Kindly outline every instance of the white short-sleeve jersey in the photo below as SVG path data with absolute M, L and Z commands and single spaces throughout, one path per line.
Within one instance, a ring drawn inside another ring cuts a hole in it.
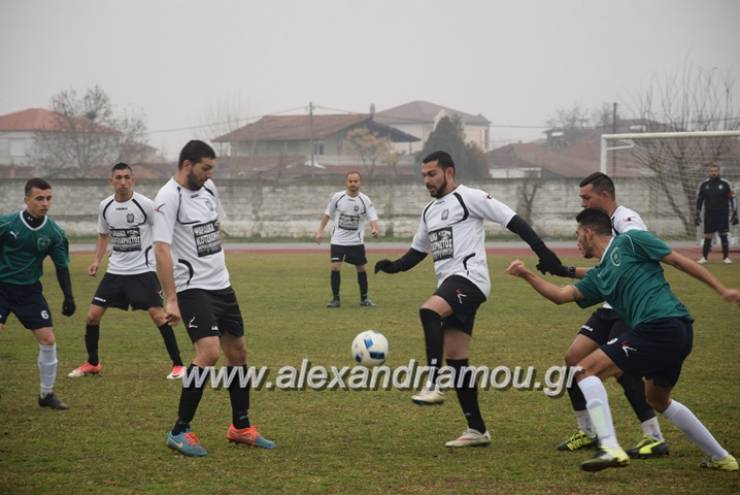
M 648 230 L 645 223 L 637 212 L 623 206 L 618 206 L 612 214 L 611 218 L 614 235 L 618 235 L 626 232 L 630 230 Z
M 368 196 L 361 192 L 353 198 L 343 191 L 339 191 L 331 197 L 324 213 L 332 220 L 333 224 L 331 239 L 331 244 L 340 245 L 360 245 L 364 243 L 364 231 L 367 221 L 376 221 L 378 217 L 372 202 Z
M 511 208 L 481 190 L 459 185 L 456 189 L 443 197 L 434 200 L 427 204 L 423 211 L 419 225 L 411 246 L 415 250 L 432 254 L 438 286 L 449 276 L 458 275 L 467 278 L 477 286 L 487 298 L 490 293 L 490 280 L 485 247 L 485 233 L 483 222 L 487 220 L 506 226 L 516 214 Z
M 225 264 L 225 257 L 222 249 L 219 228 L 219 212 L 221 208 L 217 190 L 210 178 L 200 190 L 190 190 L 179 185 L 174 179 L 170 179 L 159 191 L 154 201 L 155 207 L 153 237 L 153 242 L 162 242 L 170 245 L 171 249 L 175 283 L 177 292 L 195 288 L 210 290 L 224 289 L 230 286 L 229 274 Z
M 135 191 L 129 200 L 122 202 L 116 201 L 114 194 L 100 202 L 98 217 L 98 233 L 109 236 L 111 251 L 108 263 L 107 272 L 112 274 L 123 275 L 139 274 L 154 270 L 154 257 L 151 251 L 152 245 L 152 229 L 154 213 L 153 202 L 148 198 Z
M 614 211 L 611 217 L 612 225 L 613 235 L 619 235 L 630 230 L 648 230 L 646 225 L 638 213 L 633 210 L 620 205 Z M 604 303 L 602 307 L 608 309 L 614 309 L 608 303 Z

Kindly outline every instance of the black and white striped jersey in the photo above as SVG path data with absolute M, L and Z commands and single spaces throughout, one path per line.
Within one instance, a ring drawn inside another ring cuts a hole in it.
M 155 207 L 153 237 L 153 242 L 162 242 L 170 245 L 174 270 L 174 278 L 177 292 L 195 288 L 210 290 L 224 289 L 230 286 L 229 274 L 225 264 L 225 257 L 222 248 L 219 227 L 219 217 L 222 211 L 218 193 L 212 180 L 207 180 L 201 189 L 193 191 L 181 186 L 172 177 L 159 191 L 154 201 Z
M 356 197 L 351 197 L 344 191 L 339 191 L 331 197 L 324 213 L 333 221 L 331 244 L 340 245 L 359 245 L 364 243 L 364 232 L 367 221 L 376 221 L 378 217 L 372 202 L 368 196 L 359 191 Z
M 122 202 L 116 201 L 114 195 L 109 196 L 100 203 L 98 217 L 98 233 L 108 235 L 111 249 L 107 270 L 110 274 L 125 275 L 138 274 L 155 270 L 154 259 L 152 248 L 153 203 L 148 197 L 135 192 L 129 200 Z
M 485 232 L 483 222 L 487 220 L 506 226 L 516 214 L 511 208 L 481 190 L 458 185 L 456 189 L 443 197 L 434 200 L 427 204 L 423 211 L 419 225 L 411 246 L 415 250 L 432 254 L 438 286 L 449 276 L 457 275 L 470 279 L 488 298 L 491 285 L 485 248 Z

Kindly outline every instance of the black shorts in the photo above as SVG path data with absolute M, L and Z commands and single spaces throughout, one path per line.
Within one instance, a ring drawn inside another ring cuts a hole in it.
M 363 244 L 350 246 L 331 244 L 330 249 L 331 262 L 341 262 L 343 261 L 355 265 L 366 265 L 367 261 L 365 247 Z
M 91 304 L 107 308 L 111 307 L 126 310 L 130 307 L 134 310 L 147 310 L 152 307 L 163 307 L 162 292 L 158 278 L 154 272 L 146 272 L 141 274 L 129 275 L 122 275 L 106 273 L 98 287 L 92 300 Z
M 211 336 L 220 337 L 225 332 L 238 337 L 244 335 L 244 325 L 236 295 L 232 287 L 218 290 L 190 289 L 178 293 L 177 297 L 183 323 L 193 343 L 202 338 Z
M 453 311 L 453 315 L 442 320 L 442 326 L 443 330 L 448 328 L 461 330 L 472 337 L 473 326 L 478 307 L 486 301 L 486 297 L 481 291 L 473 282 L 466 278 L 458 275 L 452 275 L 444 280 L 434 294 L 442 298 L 449 304 Z
M 42 293 L 42 284 L 38 281 L 36 284 L 28 285 L 20 285 L 0 283 L 0 324 L 5 324 L 10 313 L 15 314 L 18 319 L 26 329 L 33 330 L 53 326 L 51 314 L 48 304 Z
M 627 332 L 630 328 L 613 309 L 605 308 L 602 307 L 593 312 L 588 321 L 581 326 L 578 334 L 583 335 L 591 339 L 601 346 L 605 344 L 611 339 Z
M 729 231 L 729 211 L 710 212 L 706 211 L 704 218 L 704 233 L 709 234 L 717 232 L 724 233 Z
M 655 385 L 669 388 L 674 386 L 679 378 L 683 362 L 690 353 L 692 348 L 693 336 L 692 321 L 682 318 L 666 318 L 652 321 L 641 325 L 600 347 L 620 369 L 627 373 L 652 379 Z

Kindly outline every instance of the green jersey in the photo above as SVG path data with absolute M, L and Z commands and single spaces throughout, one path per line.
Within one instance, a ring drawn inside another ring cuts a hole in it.
M 41 225 L 36 228 L 30 227 L 26 222 L 22 211 L 11 214 L 0 216 L 0 283 L 5 283 L 19 285 L 29 285 L 37 283 L 43 274 L 43 260 L 49 254 L 57 268 L 67 268 L 69 261 L 68 241 L 64 232 L 51 218 L 45 217 Z
M 607 301 L 631 328 L 635 328 L 641 324 L 661 318 L 678 317 L 692 318 L 686 308 L 672 292 L 669 285 L 665 279 L 660 260 L 671 253 L 671 248 L 649 231 L 631 230 L 612 238 L 597 266 L 587 272 L 586 277 L 574 284 L 584 298 L 576 302 L 582 307 L 587 307 L 603 301 Z

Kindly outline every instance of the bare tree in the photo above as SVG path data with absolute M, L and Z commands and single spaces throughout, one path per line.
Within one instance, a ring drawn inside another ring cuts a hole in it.
M 547 120 L 547 125 L 553 128 L 560 128 L 568 130 L 577 129 L 582 129 L 586 127 L 590 124 L 591 120 L 589 116 L 589 112 L 576 103 L 572 107 L 568 108 L 561 107 L 557 109 L 554 116 Z
M 392 142 L 387 138 L 381 137 L 377 134 L 363 127 L 359 127 L 351 130 L 346 134 L 345 139 L 350 148 L 354 150 L 360 157 L 364 164 L 370 164 L 370 168 L 369 177 L 373 177 L 377 162 L 381 160 L 387 160 L 388 155 L 393 152 Z
M 198 130 L 197 134 L 199 138 L 210 141 L 219 136 L 223 136 L 236 130 L 246 124 L 249 119 L 250 111 L 249 102 L 237 96 L 233 96 L 216 103 L 203 114 L 203 121 L 207 123 Z M 230 148 L 230 143 L 213 143 L 218 154 L 223 156 L 232 154 Z
M 532 223 L 532 216 L 534 200 L 538 191 L 542 185 L 541 170 L 529 170 L 525 171 L 523 180 L 517 191 L 518 200 L 517 213 L 530 224 Z
M 740 129 L 740 107 L 733 102 L 734 80 L 727 75 L 720 75 L 716 69 L 707 71 L 687 64 L 681 71 L 660 81 L 654 81 L 636 97 L 636 110 L 642 122 L 642 128 L 647 132 L 670 132 L 736 130 Z M 694 220 L 694 204 L 699 178 L 705 176 L 704 168 L 707 164 L 727 159 L 738 148 L 731 137 L 713 138 L 651 139 L 639 140 L 639 151 L 633 154 L 634 159 L 649 172 L 653 184 L 661 191 L 671 210 L 682 222 L 686 235 L 691 236 L 695 233 Z
M 37 133 L 34 144 L 34 159 L 46 173 L 52 175 L 69 174 L 75 176 L 86 176 L 93 167 L 105 165 L 122 160 L 136 162 L 145 150 L 146 124 L 143 117 L 133 113 L 123 113 L 117 114 L 107 93 L 100 86 L 96 85 L 87 89 L 84 94 L 79 95 L 75 89 L 65 90 L 52 97 L 51 109 L 55 114 L 54 130 Z

